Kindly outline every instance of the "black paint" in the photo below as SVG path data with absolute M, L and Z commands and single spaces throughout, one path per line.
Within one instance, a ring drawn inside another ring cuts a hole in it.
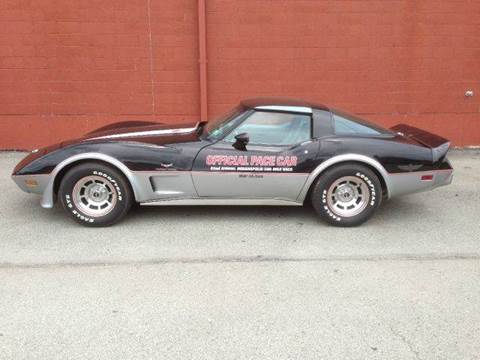
M 235 149 L 231 143 L 209 140 L 201 135 L 202 124 L 198 125 L 197 130 L 187 134 L 160 135 L 145 137 L 131 137 L 96 139 L 100 137 L 137 132 L 196 127 L 194 123 L 174 126 L 147 122 L 131 122 L 112 124 L 96 130 L 81 138 L 47 147 L 29 155 L 16 166 L 13 175 L 48 174 L 62 161 L 72 156 L 89 152 L 105 154 L 117 159 L 133 171 L 162 171 L 183 170 L 208 171 L 205 160 L 208 155 L 258 155 L 297 156 L 299 164 L 293 168 L 294 173 L 309 173 L 324 161 L 334 156 L 344 154 L 360 154 L 378 160 L 390 174 L 413 171 L 424 171 L 451 168 L 444 156 L 434 163 L 431 148 L 444 144 L 447 140 L 433 134 L 405 125 L 399 125 L 381 135 L 369 136 L 334 136 L 332 115 L 329 109 L 323 106 L 317 106 L 313 112 L 312 141 L 289 147 L 283 146 L 269 146 L 247 145 L 246 151 Z M 261 100 L 242 102 L 246 111 L 251 111 L 251 107 L 258 106 Z M 310 103 L 287 102 L 287 105 L 310 106 Z M 172 163 L 172 167 L 166 169 L 161 164 Z M 402 132 L 405 136 L 400 135 L 395 132 Z

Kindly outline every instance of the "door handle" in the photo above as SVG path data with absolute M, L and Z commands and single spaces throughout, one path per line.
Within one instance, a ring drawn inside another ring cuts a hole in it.
M 161 167 L 166 168 L 171 168 L 173 165 L 173 163 L 160 163 Z

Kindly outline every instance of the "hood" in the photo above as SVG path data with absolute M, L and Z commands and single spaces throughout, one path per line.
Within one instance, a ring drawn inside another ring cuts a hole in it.
M 16 166 L 13 173 L 15 174 L 28 164 L 48 154 L 60 149 L 81 144 L 93 143 L 118 142 L 134 142 L 162 146 L 178 143 L 182 143 L 199 141 L 199 133 L 197 130 L 202 123 L 170 124 L 170 125 L 159 123 L 140 121 L 131 121 L 127 122 L 120 122 L 111 124 L 97 129 L 88 133 L 82 137 L 66 141 L 49 146 L 34 150 Z
M 87 135 L 112 132 L 119 130 L 125 129 L 132 129 L 150 126 L 165 125 L 162 123 L 147 121 L 126 121 L 120 122 L 112 123 L 102 127 L 96 129 L 86 134 Z
M 163 145 L 178 142 L 194 141 L 198 139 L 197 129 L 200 123 L 172 124 L 167 124 L 147 122 L 121 122 L 108 125 L 95 130 L 89 133 L 79 140 L 84 141 L 131 141 L 151 143 L 158 145 Z

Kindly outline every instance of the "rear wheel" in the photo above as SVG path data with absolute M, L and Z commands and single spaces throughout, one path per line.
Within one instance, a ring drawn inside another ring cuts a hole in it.
M 76 221 L 84 225 L 91 226 L 109 226 L 119 221 L 126 215 L 132 204 L 133 198 L 129 183 L 122 173 L 115 169 L 100 163 L 91 162 L 78 165 L 69 170 L 62 179 L 58 193 L 63 207 L 68 214 Z
M 382 190 L 380 182 L 376 174 L 367 167 L 357 164 L 345 164 L 331 168 L 321 175 L 315 184 L 313 189 L 311 198 L 313 206 L 321 218 L 336 226 L 357 226 L 368 220 L 372 216 L 376 209 L 380 205 L 382 198 Z

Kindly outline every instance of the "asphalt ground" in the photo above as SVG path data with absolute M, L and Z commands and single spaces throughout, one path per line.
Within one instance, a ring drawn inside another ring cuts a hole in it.
M 22 193 L 9 177 L 13 167 L 26 154 L 6 152 L 0 155 L 0 359 L 11 359 L 151 359 L 266 359 L 480 359 L 480 150 L 451 151 L 449 156 L 455 169 L 453 184 L 430 192 L 411 195 L 386 201 L 371 221 L 358 228 L 334 228 L 318 220 L 310 207 L 145 207 L 136 209 L 120 224 L 110 228 L 88 229 L 71 221 L 59 206 L 51 210 L 41 209 L 38 196 Z

